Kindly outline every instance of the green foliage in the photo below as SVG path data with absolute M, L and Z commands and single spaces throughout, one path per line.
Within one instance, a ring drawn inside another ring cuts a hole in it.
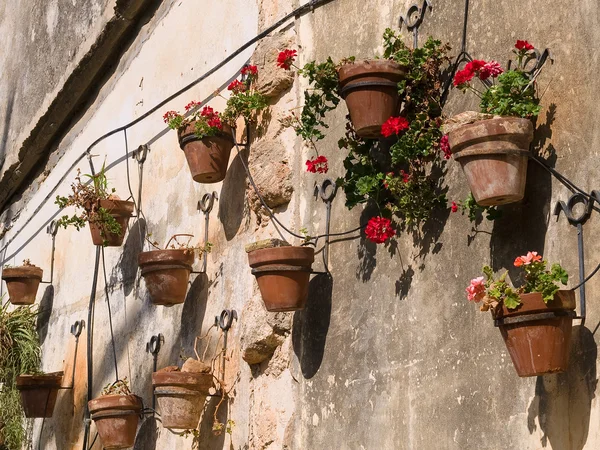
M 248 90 L 232 94 L 228 100 L 226 108 L 222 114 L 223 120 L 233 126 L 238 118 L 242 117 L 248 122 L 257 122 L 257 114 L 267 107 L 267 102 L 264 96 L 251 88 Z
M 491 221 L 500 218 L 502 215 L 502 211 L 495 206 L 482 206 L 477 203 L 472 193 L 469 193 L 465 201 L 460 204 L 463 213 L 466 211 L 469 218 L 471 222 L 476 222 L 479 216 L 485 216 L 486 219 Z
M 483 113 L 505 116 L 515 116 L 525 118 L 530 118 L 537 117 L 540 111 L 539 100 L 537 97 L 534 85 L 527 73 L 520 70 L 509 70 L 498 77 L 497 82 L 484 92 L 482 96 L 480 106 Z
M 533 262 L 529 264 L 522 266 L 525 272 L 525 284 L 523 287 L 523 293 L 540 292 L 545 303 L 553 300 L 556 293 L 560 288 L 557 283 L 561 283 L 562 285 L 566 285 L 568 281 L 568 273 L 557 263 L 553 264 L 550 270 L 546 270 L 547 262 L 543 260 L 538 262 Z
M 484 266 L 483 271 L 486 278 L 486 295 L 498 303 L 504 303 L 508 309 L 515 309 L 517 306 L 521 304 L 519 292 L 507 284 L 506 279 L 508 272 L 505 273 L 497 279 L 494 278 L 493 270 L 488 266 Z
M 5 445 L 8 450 L 20 450 L 27 437 L 24 425 L 24 417 L 20 402 L 20 396 L 16 386 L 16 377 L 22 374 L 38 374 L 40 366 L 40 346 L 36 328 L 37 310 L 33 307 L 21 307 L 8 311 L 9 303 L 7 302 L 0 307 L 0 423 L 2 427 L 0 431 L 5 441 Z

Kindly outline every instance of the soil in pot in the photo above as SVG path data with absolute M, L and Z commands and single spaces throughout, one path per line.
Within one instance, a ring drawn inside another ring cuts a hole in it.
M 195 258 L 195 251 L 187 249 L 171 249 L 169 250 L 158 250 L 139 253 L 138 262 L 153 304 L 169 306 L 185 302 L 189 278 Z
M 392 61 L 383 59 L 381 60 L 367 60 L 343 65 L 339 70 L 339 80 L 340 94 L 346 102 L 354 129 L 360 137 L 375 139 L 381 137 L 381 127 L 389 118 L 398 114 L 399 106 L 398 83 L 406 76 L 406 68 Z
M 130 395 L 105 395 L 89 401 L 88 406 L 92 419 L 95 423 L 102 445 L 104 449 L 122 449 L 134 446 L 137 428 L 139 421 L 139 416 L 142 409 L 142 400 L 137 396 L 132 394 Z
M 286 245 L 286 246 L 256 249 L 248 252 L 249 263 L 256 278 L 266 309 L 271 312 L 276 312 L 300 310 L 304 308 L 308 297 L 308 289 L 311 270 L 311 266 L 314 260 L 314 247 L 298 247 Z
M 42 279 L 43 273 L 42 269 L 33 265 L 19 266 L 21 267 L 7 268 L 3 269 L 2 274 L 2 278 L 6 283 L 10 302 L 15 305 L 29 305 L 34 304 L 39 285 Z
M 109 247 L 118 247 L 122 245 L 127 228 L 129 220 L 133 213 L 134 209 L 134 202 L 121 200 L 111 199 L 113 200 L 100 200 L 100 207 L 105 208 L 115 219 L 119 224 L 121 228 L 121 233 L 111 233 L 107 231 L 103 233 L 100 224 L 94 223 L 89 224 L 92 240 L 94 245 L 103 245 Z
M 61 385 L 63 377 L 63 372 L 57 372 L 55 373 L 32 375 L 23 374 L 16 378 L 16 386 L 20 393 L 22 407 L 27 418 L 47 418 L 52 417 L 56 402 L 59 389 Z
M 496 314 L 496 319 L 503 319 L 506 323 L 499 326 L 503 338 L 517 373 L 521 377 L 537 376 L 565 371 L 568 367 L 572 329 L 573 316 L 572 312 L 575 308 L 575 295 L 573 291 L 561 290 L 556 294 L 554 299 L 546 305 L 540 293 L 521 294 L 522 303 L 516 310 L 510 310 L 504 307 Z M 559 315 L 545 318 L 539 314 L 554 313 Z
M 231 127 L 223 123 L 223 131 L 214 136 L 198 139 L 195 134 L 195 122 L 192 122 L 186 127 L 178 131 L 179 143 L 181 148 L 184 152 L 194 181 L 207 184 L 220 182 L 225 178 L 229 161 L 230 153 L 234 145 Z
M 491 119 L 478 121 L 461 126 L 455 129 L 448 134 L 449 143 L 454 157 L 461 165 L 467 179 L 470 188 L 477 203 L 483 206 L 493 206 L 516 202 L 522 199 L 525 191 L 529 146 L 533 138 L 533 125 L 530 120 L 514 117 L 498 117 Z

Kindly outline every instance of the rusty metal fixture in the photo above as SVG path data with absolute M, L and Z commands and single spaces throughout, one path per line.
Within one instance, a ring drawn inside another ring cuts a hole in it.
M 194 250 L 188 249 L 170 249 L 166 250 L 157 250 L 139 253 L 138 262 L 153 304 L 169 306 L 184 303 L 187 291 L 189 278 L 195 258 L 195 254 Z
M 88 406 L 91 417 L 94 421 L 103 447 L 108 450 L 129 448 L 134 445 L 136 433 L 142 407 L 142 401 L 138 396 L 131 394 L 129 395 L 106 395 L 93 399 L 88 402 Z
M 101 227 L 96 223 L 89 223 L 90 230 L 94 245 L 104 245 L 110 247 L 118 247 L 122 245 L 129 220 L 133 213 L 134 209 L 134 201 L 114 200 L 100 200 L 100 206 L 108 211 L 115 219 L 121 227 L 121 232 L 117 234 L 117 233 L 106 232 L 103 237 Z
M 308 296 L 308 290 L 310 275 L 312 271 L 311 266 L 314 260 L 314 248 L 306 247 L 284 246 L 255 250 L 248 253 L 249 264 L 252 269 L 252 273 L 256 278 L 266 309 L 271 312 L 293 311 L 304 309 Z
M 230 126 L 223 124 L 222 132 L 214 136 L 206 137 L 198 139 L 195 134 L 195 122 L 193 122 L 178 131 L 179 144 L 185 155 L 194 181 L 207 184 L 220 182 L 225 178 L 231 150 L 234 144 L 232 136 L 232 130 Z
M 7 268 L 3 269 L 2 274 L 2 279 L 6 282 L 9 296 L 9 301 L 14 305 L 30 305 L 35 302 L 37 291 L 43 275 L 43 270 L 37 266 L 31 265 L 19 266 L 21 267 Z
M 346 102 L 354 129 L 359 136 L 365 138 L 381 138 L 381 126 L 391 117 L 397 115 L 399 107 L 398 83 L 406 76 L 406 68 L 392 61 L 383 59 L 381 60 L 369 60 L 359 61 L 341 66 L 339 70 L 339 82 L 340 94 Z
M 516 117 L 500 117 L 479 121 L 464 125 L 450 132 L 448 136 L 450 146 L 454 157 L 461 165 L 475 199 L 481 206 L 492 206 L 506 204 L 519 201 L 524 197 L 529 150 L 529 146 L 533 138 L 533 125 L 530 120 Z
M 572 326 L 572 322 L 575 315 L 575 295 L 573 290 L 562 290 L 557 292 L 554 299 L 547 304 L 543 301 L 541 293 L 521 294 L 521 305 L 516 309 L 510 310 L 503 306 L 496 314 L 495 318 L 517 373 L 521 377 L 537 376 L 565 371 L 568 367 Z
M 213 375 L 210 373 L 176 372 L 155 372 L 151 375 L 154 391 L 160 410 L 161 418 L 163 427 L 171 429 L 195 429 L 198 425 L 204 406 L 205 400 L 209 393 L 209 389 L 214 386 Z
M 57 398 L 58 392 L 61 386 L 63 377 L 63 372 L 56 372 L 47 374 L 33 375 L 22 374 L 16 378 L 16 386 L 20 393 L 22 407 L 27 418 L 47 418 L 52 417 Z

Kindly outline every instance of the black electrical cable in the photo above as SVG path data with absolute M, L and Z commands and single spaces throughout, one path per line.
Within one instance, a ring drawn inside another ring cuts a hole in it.
M 116 348 L 113 328 L 111 307 L 110 302 L 107 273 L 106 270 L 105 259 L 104 246 L 101 247 L 103 272 L 104 277 L 105 291 L 105 295 L 108 308 L 108 313 L 110 330 L 111 338 L 113 353 L 113 357 L 115 369 L 115 379 L 119 381 L 118 369 Z

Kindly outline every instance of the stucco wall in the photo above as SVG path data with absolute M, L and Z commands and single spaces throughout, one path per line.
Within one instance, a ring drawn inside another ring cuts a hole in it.
M 320 274 L 312 279 L 309 304 L 303 312 L 273 315 L 265 312 L 244 251 L 245 243 L 277 235 L 265 216 L 257 217 L 239 157 L 248 160 L 258 179 L 267 162 L 292 169 L 279 186 L 292 187 L 291 201 L 277 208 L 278 218 L 295 230 L 306 227 L 312 235 L 325 230 L 325 205 L 313 197 L 314 186 L 325 176 L 306 174 L 304 163 L 309 152 L 295 136 L 277 122 L 302 99 L 303 80 L 272 98 L 272 118 L 265 134 L 253 141 L 248 154 L 233 151 L 226 180 L 214 186 L 193 183 L 175 135 L 162 122 L 162 112 L 208 96 L 234 76 L 256 49 L 250 48 L 221 70 L 126 132 L 130 151 L 147 142 L 151 150 L 144 165 L 142 205 L 148 231 L 161 243 L 173 234 L 191 232 L 199 243 L 204 235 L 204 218 L 195 205 L 205 192 L 217 191 L 219 199 L 210 217 L 209 240 L 214 246 L 206 274 L 192 275 L 185 305 L 167 308 L 151 305 L 136 263 L 141 247 L 138 219 L 133 219 L 123 248 L 108 248 L 104 251 L 120 375 L 129 377 L 133 390 L 150 405 L 152 361 L 144 346 L 153 334 L 162 333 L 166 340 L 158 358 L 158 367 L 176 364 L 181 351 L 190 356 L 194 337 L 207 331 L 223 308 L 237 309 L 239 316 L 228 337 L 227 381 L 240 374 L 225 417 L 236 421 L 232 435 L 214 436 L 210 433 L 212 400 L 202 423 L 199 448 L 297 449 L 520 450 L 588 450 L 600 448 L 600 412 L 595 397 L 597 378 L 597 348 L 595 332 L 600 319 L 595 304 L 599 278 L 588 282 L 588 316 L 585 327 L 575 326 L 570 370 L 564 374 L 518 379 L 500 335 L 490 318 L 465 300 L 464 287 L 488 262 L 495 270 L 510 269 L 515 256 L 533 249 L 568 269 L 574 286 L 578 277 L 576 230 L 562 217 L 557 221 L 553 215 L 555 201 L 568 199 L 569 191 L 534 163 L 530 163 L 525 200 L 502 208 L 505 215 L 494 223 L 482 222 L 474 229 L 466 216 L 442 211 L 418 234 L 400 234 L 392 245 L 376 246 L 363 238 L 333 243 L 330 252 L 331 279 Z M 43 200 L 74 160 L 100 135 L 134 119 L 172 93 L 191 82 L 298 4 L 291 0 L 229 0 L 215 5 L 211 2 L 164 1 L 150 22 L 144 26 L 95 100 L 57 146 L 61 156 L 47 176 L 38 178 L 22 194 L 18 219 L 0 242 L 6 243 Z M 481 0 L 470 6 L 467 49 L 473 57 L 506 61 L 515 39 L 528 39 L 539 47 L 550 47 L 554 61 L 538 80 L 544 96 L 533 148 L 552 153 L 556 168 L 588 192 L 596 187 L 599 106 L 596 101 L 600 7 L 592 0 L 553 3 Z M 381 34 L 386 27 L 394 27 L 409 5 L 401 1 L 336 0 L 294 20 L 261 45 L 276 48 L 289 40 L 299 51 L 299 65 L 314 58 L 368 57 L 381 50 Z M 37 300 L 47 312 L 42 316 L 43 370 L 69 368 L 75 342 L 68 329 L 75 320 L 86 319 L 95 255 L 88 231 L 60 230 L 57 236 L 53 286 L 40 287 Z M 62 392 L 53 419 L 35 421 L 34 444 L 46 449 L 81 448 L 83 407 L 86 393 L 85 338 L 79 342 L 74 392 Z M 49 201 L 4 253 L 12 265 L 28 257 L 49 275 L 51 240 L 43 228 L 57 208 Z M 101 265 L 95 310 L 93 359 L 95 396 L 114 376 L 103 274 Z M 95 167 L 106 161 L 109 180 L 123 199 L 129 196 L 127 169 L 137 197 L 138 165 L 132 158 L 125 164 L 124 134 L 118 133 L 93 148 Z M 455 55 L 461 44 L 463 1 L 436 0 L 420 29 L 421 41 L 429 34 L 451 43 Z M 135 447 L 141 449 L 192 448 L 193 438 L 171 434 L 149 416 L 142 422 Z M 343 154 L 337 147 L 346 114 L 343 104 L 330 118 L 331 128 L 320 149 L 330 160 L 329 177 L 343 175 Z M 371 212 L 345 210 L 343 193 L 339 191 L 332 209 L 332 233 L 352 229 Z M 469 191 L 458 163 L 449 161 L 446 176 L 449 200 L 462 200 Z M 593 239 L 599 223 L 594 214 L 584 227 L 586 268 L 591 271 L 600 257 L 600 249 Z M 265 341 L 281 344 L 263 362 L 249 365 L 241 358 L 253 343 Z M 473 98 L 453 92 L 444 112 L 449 115 L 477 107 Z M 222 110 L 225 100 L 216 97 L 210 105 Z M 57 192 L 69 193 L 70 176 Z M 86 159 L 77 166 L 88 172 Z M 319 257 L 313 268 L 324 268 Z M 263 172 L 263 186 L 271 187 Z

